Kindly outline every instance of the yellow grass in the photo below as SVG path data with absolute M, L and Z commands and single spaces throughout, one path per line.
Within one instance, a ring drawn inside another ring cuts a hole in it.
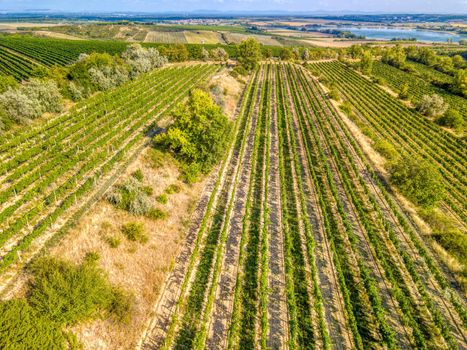
M 212 31 L 184 31 L 184 35 L 187 42 L 191 44 L 216 44 L 223 43 L 223 41 L 220 33 Z

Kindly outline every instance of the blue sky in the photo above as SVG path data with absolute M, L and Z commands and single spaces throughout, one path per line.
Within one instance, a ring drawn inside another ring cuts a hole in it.
M 176 11 L 208 10 L 227 11 L 246 11 L 283 10 L 296 12 L 305 11 L 309 12 L 316 11 L 353 11 L 397 13 L 406 12 L 429 13 L 467 13 L 467 0 L 0 0 L 0 10 L 15 10 L 48 9 L 60 11 L 140 11 L 153 12 Z

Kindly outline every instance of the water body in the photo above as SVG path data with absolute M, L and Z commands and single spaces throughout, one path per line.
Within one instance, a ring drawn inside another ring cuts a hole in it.
M 457 42 L 461 39 L 467 39 L 467 36 L 458 34 L 425 30 L 385 27 L 380 27 L 376 28 L 368 27 L 339 26 L 334 29 L 352 32 L 357 35 L 362 35 L 369 39 L 379 39 L 390 40 L 393 38 L 397 38 L 406 39 L 415 38 L 419 41 L 432 42 L 446 42 L 451 38 L 453 42 Z

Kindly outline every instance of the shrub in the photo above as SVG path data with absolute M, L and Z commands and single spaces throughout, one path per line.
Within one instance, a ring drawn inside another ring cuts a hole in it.
M 144 177 L 143 173 L 142 173 L 141 169 L 140 169 L 136 170 L 136 171 L 132 173 L 132 176 L 137 180 L 141 182 L 143 181 Z
M 127 238 L 131 241 L 137 241 L 142 243 L 146 243 L 148 241 L 148 237 L 142 224 L 140 223 L 135 222 L 131 222 L 122 226 L 122 231 Z
M 441 96 L 434 94 L 430 96 L 426 95 L 425 94 L 422 98 L 417 108 L 420 113 L 426 116 L 430 117 L 434 117 L 442 115 L 448 108 L 448 105 L 446 104 Z
M 399 98 L 404 100 L 408 100 L 410 96 L 409 91 L 409 87 L 407 83 L 405 83 L 401 85 L 399 93 Z
M 162 220 L 167 218 L 168 217 L 168 213 L 158 208 L 151 208 L 146 215 L 149 219 L 156 220 Z
M 143 186 L 134 178 L 131 178 L 122 184 L 114 186 L 110 192 L 106 196 L 107 200 L 116 207 L 136 215 L 145 215 L 152 205 L 148 193 L 148 188 Z
M 210 55 L 213 60 L 222 62 L 226 62 L 229 58 L 229 56 L 225 49 L 221 48 L 215 48 L 211 50 Z
M 408 154 L 392 164 L 390 168 L 391 181 L 398 187 L 405 196 L 416 204 L 424 208 L 433 208 L 443 197 L 444 191 L 444 187 L 442 182 L 442 178 L 437 169 L 434 165 L 423 159 Z
M 169 194 L 179 193 L 181 189 L 177 184 L 170 184 L 165 190 L 166 193 Z
M 50 258 L 42 258 L 31 265 L 30 270 L 34 276 L 30 289 L 28 300 L 37 312 L 60 324 L 71 325 L 90 318 L 102 316 L 106 313 L 111 313 L 110 307 L 115 296 L 115 291 L 102 271 L 97 266 L 96 261 L 88 257 L 82 264 L 77 266 L 70 263 Z
M 389 161 L 393 161 L 396 160 L 399 155 L 399 154 L 394 145 L 387 141 L 383 139 L 377 139 L 374 144 L 374 149 Z
M 157 196 L 156 200 L 158 200 L 156 201 L 162 204 L 167 204 L 168 200 L 167 194 L 162 194 L 158 196 Z
M 119 238 L 115 236 L 111 236 L 113 237 L 108 237 L 106 240 L 110 247 L 112 248 L 116 248 L 120 246 L 121 242 Z
M 147 72 L 155 68 L 161 67 L 168 62 L 167 58 L 161 55 L 157 49 L 153 48 L 144 48 L 139 44 L 133 44 L 128 46 L 127 50 L 122 54 L 122 57 L 125 61 L 131 68 L 131 73 L 133 76 L 137 75 L 141 73 Z
M 45 316 L 39 313 L 24 299 L 0 302 L 0 349 L 66 349 L 67 338 L 62 330 L 62 326 L 58 323 L 52 321 Z
M 457 110 L 449 109 L 444 115 L 437 119 L 437 121 L 436 121 L 439 125 L 444 126 L 455 129 L 462 129 L 462 128 L 464 124 L 464 119 L 460 113 Z

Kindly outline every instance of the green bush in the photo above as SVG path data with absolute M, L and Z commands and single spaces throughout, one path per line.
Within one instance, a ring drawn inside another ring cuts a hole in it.
M 168 217 L 168 213 L 158 208 L 151 208 L 151 210 L 145 215 L 149 218 L 153 220 L 162 220 Z
M 142 243 L 146 243 L 148 241 L 148 237 L 142 224 L 134 222 L 130 222 L 122 226 L 122 231 L 127 238 L 131 241 L 137 241 Z
M 166 193 L 169 194 L 179 193 L 181 189 L 177 184 L 170 184 L 165 190 Z
M 168 198 L 166 194 L 162 194 L 156 197 L 157 202 L 161 203 L 162 204 L 167 204 L 168 200 Z
M 374 144 L 374 149 L 389 161 L 393 161 L 396 160 L 399 155 L 399 154 L 394 145 L 387 141 L 383 139 L 377 139 Z
M 115 236 L 111 236 L 113 237 L 108 237 L 106 240 L 110 247 L 115 248 L 116 248 L 121 245 L 121 240 L 117 237 Z
M 445 114 L 436 120 L 436 121 L 439 125 L 444 126 L 455 129 L 462 129 L 462 128 L 464 124 L 464 119 L 460 113 L 457 110 L 449 109 Z
M 133 178 L 131 178 L 124 183 L 114 186 L 112 189 L 106 196 L 107 200 L 116 207 L 136 215 L 145 215 L 151 206 L 151 201 L 149 197 L 152 193 L 152 188 L 148 187 L 142 186 L 140 182 Z
M 144 176 L 141 170 L 142 169 L 139 169 L 132 173 L 132 175 L 133 177 L 140 182 L 142 182 L 144 178 Z
M 11 300 L 0 303 L 0 349 L 24 350 L 35 349 L 67 349 L 67 337 L 63 331 L 60 323 L 53 322 L 45 316 L 38 313 L 25 299 L 19 300 Z
M 0 349 L 76 349 L 80 348 L 75 336 L 65 331 L 65 326 L 72 326 L 79 322 L 97 317 L 110 316 L 119 321 L 126 321 L 130 318 L 131 301 L 130 296 L 119 289 L 112 287 L 104 273 L 97 266 L 96 262 L 99 257 L 94 253 L 89 253 L 82 264 L 77 265 L 51 258 L 42 258 L 32 263 L 28 269 L 33 278 L 28 287 L 27 297 L 22 299 L 0 302 Z
M 37 312 L 60 324 L 69 325 L 92 318 L 104 316 L 105 312 L 110 312 L 110 306 L 114 297 L 114 291 L 103 272 L 97 267 L 96 260 L 89 257 L 80 265 L 76 266 L 70 263 L 61 261 L 51 258 L 41 259 L 31 265 L 30 269 L 34 276 L 33 282 L 30 287 L 29 302 Z
M 390 166 L 391 182 L 397 186 L 406 197 L 414 203 L 424 208 L 433 208 L 443 198 L 444 192 L 444 188 L 442 178 L 437 169 L 434 165 L 425 160 L 412 155 L 408 155 L 401 158 Z

